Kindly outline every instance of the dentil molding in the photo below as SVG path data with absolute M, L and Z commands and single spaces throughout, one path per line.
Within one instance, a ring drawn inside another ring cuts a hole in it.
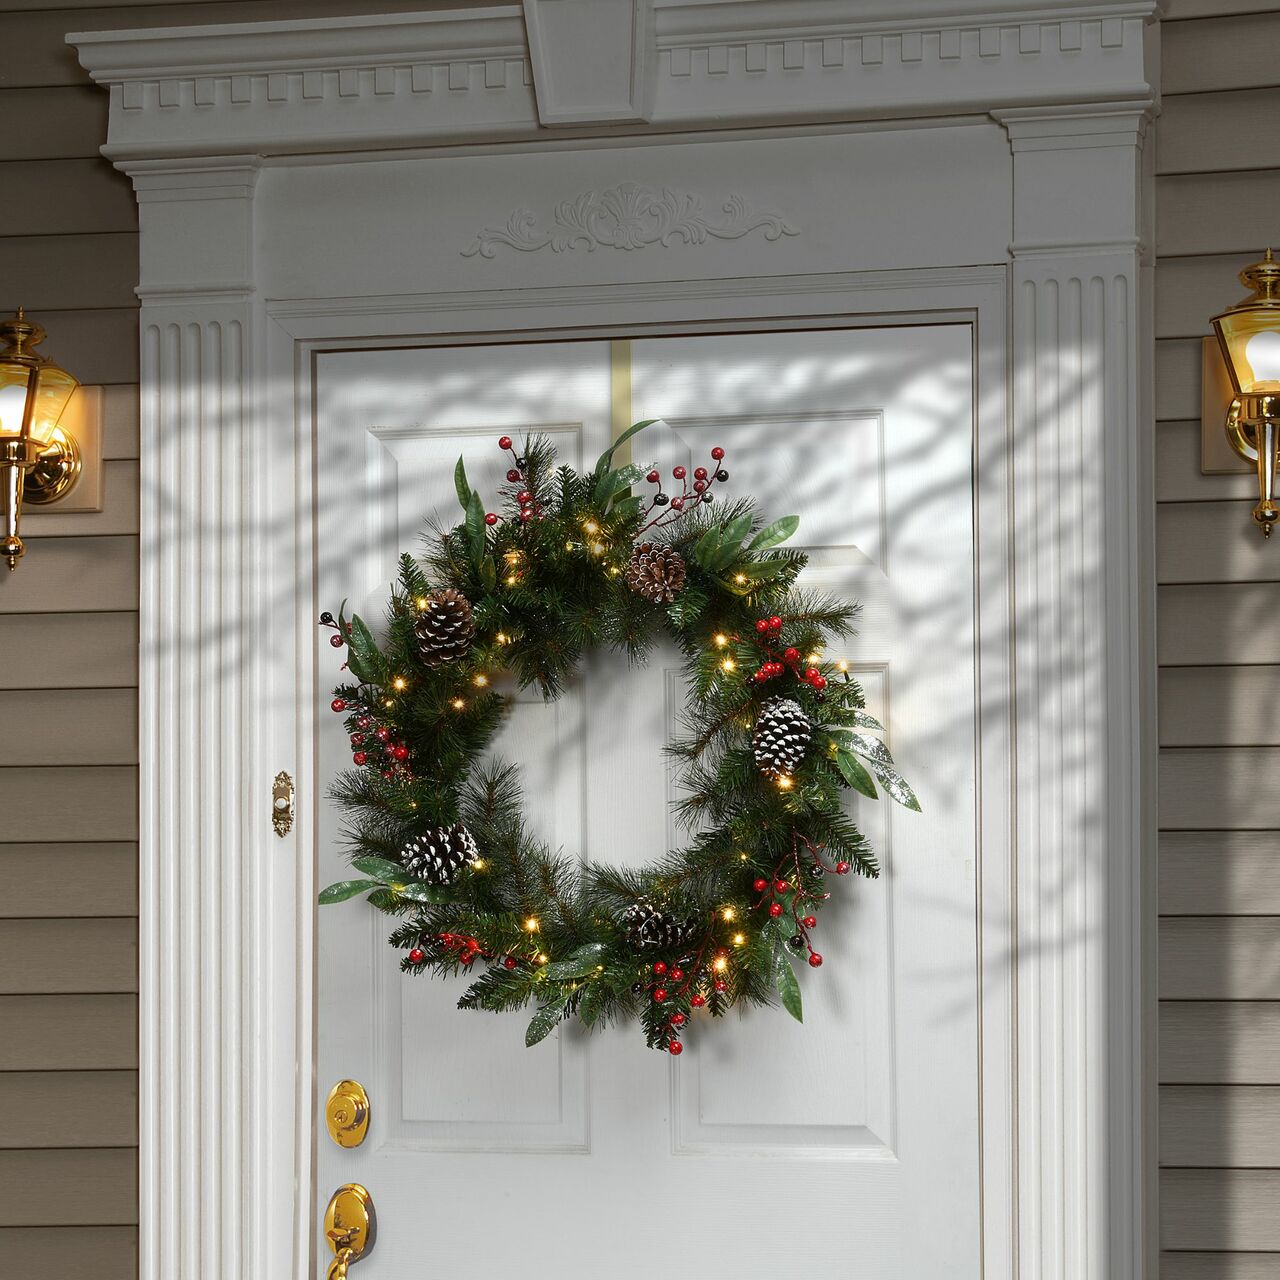
M 591 59 L 580 58 L 582 7 L 565 0 L 524 0 L 523 5 L 425 13 L 74 34 L 68 37 L 94 80 L 112 91 L 108 156 L 124 163 L 137 159 L 239 153 L 264 156 L 563 135 L 588 128 L 644 133 L 981 111 L 1069 102 L 1125 100 L 1150 96 L 1150 26 L 1157 0 L 1118 0 L 1065 4 L 988 0 L 977 13 L 966 9 L 975 0 L 934 0 L 909 16 L 885 0 L 592 0 Z
M 537 216 L 527 209 L 515 209 L 503 227 L 482 229 L 462 255 L 492 258 L 501 245 L 527 253 L 550 247 L 556 253 L 580 248 L 592 251 L 600 246 L 631 251 L 653 245 L 702 244 L 708 239 L 737 240 L 759 229 L 768 241 L 799 233 L 779 215 L 753 211 L 741 195 L 732 194 L 724 202 L 720 217 L 708 216 L 698 195 L 669 188 L 657 189 L 629 182 L 602 191 L 589 191 L 555 206 L 552 224 L 545 230 L 539 228 Z

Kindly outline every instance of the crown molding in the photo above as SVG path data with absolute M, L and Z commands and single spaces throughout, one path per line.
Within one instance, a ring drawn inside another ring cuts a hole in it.
M 1149 32 L 1157 0 L 1045 5 L 989 1 L 977 12 L 956 0 L 911 5 L 873 0 L 854 6 L 846 0 L 595 0 L 590 60 L 581 58 L 582 38 L 557 0 L 524 0 L 524 4 L 439 12 L 73 34 L 68 37 L 92 78 L 112 93 L 107 155 L 128 167 L 137 160 L 228 154 L 278 156 L 576 136 L 593 129 L 642 134 L 975 113 L 1059 104 L 1151 98 L 1155 76 Z

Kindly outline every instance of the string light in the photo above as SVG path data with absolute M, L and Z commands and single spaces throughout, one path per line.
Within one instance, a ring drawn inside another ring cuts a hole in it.
M 384 708 L 393 708 L 394 704 L 393 700 L 389 699 L 384 700 Z
M 618 566 L 612 564 L 609 568 L 609 575 L 615 577 L 619 575 L 621 571 Z
M 593 543 L 591 548 L 592 554 L 599 556 L 603 555 L 606 549 L 603 543 L 599 542 Z
M 473 678 L 473 684 L 477 687 L 484 688 L 488 683 L 488 678 L 486 674 L 482 673 L 477 673 Z
M 524 922 L 524 926 L 527 931 L 532 933 L 539 931 L 539 922 L 536 917 L 530 917 Z
M 418 597 L 415 601 L 415 605 L 419 611 L 426 610 L 428 606 L 428 600 L 424 597 Z
M 717 648 L 723 648 L 727 646 L 728 642 L 728 637 L 722 633 L 717 633 L 713 638 L 714 643 Z
M 776 784 L 780 790 L 788 791 L 793 788 L 794 783 L 793 778 L 789 775 L 780 775 L 776 780 Z
M 500 645 L 506 645 L 510 643 L 510 637 L 504 632 L 500 631 L 495 635 L 496 642 Z
M 463 710 L 465 707 L 465 701 L 461 697 L 457 697 L 452 699 L 450 704 L 453 709 L 459 711 Z
M 518 582 L 518 577 L 513 574 L 504 579 L 507 586 L 515 586 Z
M 847 673 L 849 666 L 848 661 L 842 657 L 836 663 L 838 670 L 843 673 Z
M 749 859 L 749 855 L 744 851 L 739 853 L 739 861 L 746 863 Z
M 589 535 L 596 535 L 599 531 L 599 525 L 593 520 L 589 519 L 583 523 L 583 530 Z
M 732 922 L 736 917 L 735 909 L 731 906 L 727 906 L 722 911 L 722 919 L 727 922 Z
M 732 657 L 726 657 L 720 664 L 722 669 L 726 672 L 733 672 L 736 668 L 736 663 Z
M 744 585 L 748 581 L 747 576 L 743 573 L 739 572 L 734 575 L 734 580 L 737 585 Z
M 504 553 L 504 562 L 510 566 L 516 566 L 522 563 L 524 557 L 524 553 L 517 549 L 512 549 Z
M 574 549 L 575 545 L 572 541 L 566 541 L 565 546 L 565 550 L 570 552 Z
M 806 656 L 806 662 L 810 665 L 815 665 L 821 661 L 822 657 L 820 653 L 815 651 Z
M 486 868 L 486 861 L 482 858 L 477 858 L 470 864 L 474 872 L 483 872 Z
M 717 972 L 723 972 L 727 969 L 728 965 L 727 959 L 723 956 L 717 956 L 713 962 L 713 969 Z M 736 935 L 740 938 L 743 935 Z
M 746 940 L 745 935 L 741 933 L 736 933 L 733 938 L 733 942 L 735 946 L 740 946 L 744 944 Z
M 397 691 L 403 691 L 407 686 L 407 682 L 402 676 L 398 676 L 393 679 L 393 688 Z
M 535 958 L 535 963 L 541 966 L 548 963 L 549 957 L 544 953 L 538 953 Z

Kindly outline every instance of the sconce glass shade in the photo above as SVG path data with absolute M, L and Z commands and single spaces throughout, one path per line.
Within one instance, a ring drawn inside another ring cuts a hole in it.
M 1240 273 L 1241 282 L 1252 290 L 1252 295 L 1211 320 L 1236 394 L 1240 398 L 1280 396 L 1280 264 L 1274 260 L 1272 250 L 1268 249 L 1263 260 L 1253 264 Z M 1242 418 L 1251 418 L 1270 411 L 1268 407 L 1246 403 L 1242 404 Z
M 0 324 L 0 335 L 5 345 L 0 351 L 0 438 L 25 437 L 46 445 L 53 440 L 60 418 L 78 385 L 77 379 L 32 349 L 45 337 L 43 328 L 27 319 L 20 308 L 15 318 Z

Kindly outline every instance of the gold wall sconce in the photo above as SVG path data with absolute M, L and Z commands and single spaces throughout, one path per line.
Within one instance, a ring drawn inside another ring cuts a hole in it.
M 0 504 L 4 526 L 0 531 L 0 553 L 12 571 L 26 550 L 19 533 L 22 506 L 54 503 L 71 491 L 81 474 L 81 455 L 76 441 L 59 423 L 79 381 L 34 349 L 46 337 L 44 329 L 19 310 L 10 320 L 0 321 L 0 436 Z
M 1232 396 L 1225 423 L 1227 438 L 1238 456 L 1255 465 L 1260 497 L 1251 515 L 1265 537 L 1269 537 L 1280 515 L 1276 489 L 1278 453 L 1280 449 L 1280 266 L 1269 247 L 1262 260 L 1245 268 L 1238 278 L 1252 291 L 1250 295 L 1211 320 Z

